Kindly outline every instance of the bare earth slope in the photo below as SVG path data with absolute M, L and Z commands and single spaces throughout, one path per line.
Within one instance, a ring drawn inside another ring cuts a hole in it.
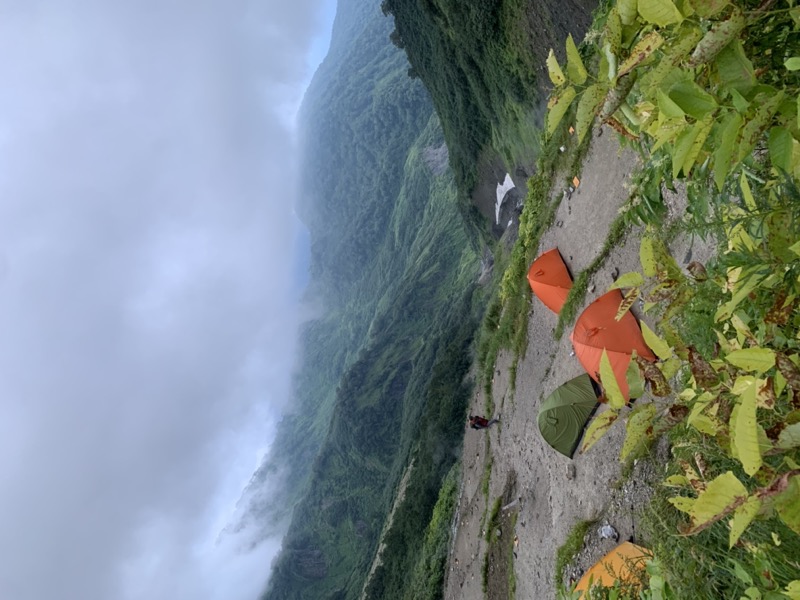
M 515 559 L 516 598 L 538 600 L 555 598 L 554 566 L 556 553 L 577 521 L 600 518 L 599 526 L 608 521 L 619 533 L 620 541 L 636 535 L 633 508 L 643 505 L 650 493 L 646 481 L 654 477 L 652 464 L 638 464 L 625 486 L 614 485 L 620 478 L 619 452 L 625 432 L 619 423 L 585 455 L 576 454 L 572 461 L 553 450 L 540 436 L 536 423 L 539 405 L 554 388 L 584 371 L 572 352 L 568 329 L 560 341 L 552 339 L 557 317 L 534 298 L 531 307 L 527 352 L 518 365 L 515 393 L 509 380 L 512 355 L 500 354 L 494 384 L 494 401 L 502 422 L 487 431 L 467 431 L 463 454 L 463 486 L 445 591 L 445 599 L 504 599 L 508 565 L 490 563 L 488 593 L 482 591 L 482 570 L 487 543 L 480 522 L 485 509 L 503 494 L 503 506 L 510 499 L 519 500 L 511 510 L 518 511 L 515 531 L 490 531 L 511 545 L 509 537 L 518 536 Z M 618 210 L 629 194 L 623 184 L 638 162 L 632 151 L 620 151 L 616 136 L 607 130 L 594 140 L 583 166 L 581 184 L 570 200 L 563 199 L 553 226 L 543 237 L 540 252 L 557 246 L 574 276 L 586 268 L 600 252 Z M 621 273 L 638 269 L 639 231 L 632 231 L 612 253 L 590 283 L 586 305 L 607 290 L 614 268 Z M 582 562 L 591 563 L 615 545 L 613 539 L 600 540 L 595 526 L 587 536 L 589 545 Z M 470 409 L 472 413 L 482 414 L 485 401 L 483 390 L 476 390 Z M 484 497 L 480 483 L 491 459 L 489 498 Z M 680 261 L 686 248 L 673 248 Z M 694 249 L 695 259 L 702 252 Z M 490 447 L 487 454 L 486 436 Z

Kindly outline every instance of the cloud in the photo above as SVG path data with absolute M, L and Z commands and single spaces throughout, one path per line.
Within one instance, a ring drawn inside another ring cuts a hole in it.
M 239 0 L 106 2 L 93 0 L 0 2 L 0 142 L 0 450 L 4 458 L 0 473 L 0 596 L 11 600 L 80 599 L 252 598 L 264 584 L 275 545 L 267 542 L 250 555 L 213 542 L 274 433 L 276 416 L 287 400 L 297 321 L 292 245 L 295 167 L 291 120 L 307 80 L 306 53 L 318 31 L 321 0 L 251 2 Z

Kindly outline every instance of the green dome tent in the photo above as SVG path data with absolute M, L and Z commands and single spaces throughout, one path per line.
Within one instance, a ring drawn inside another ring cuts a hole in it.
M 544 439 L 555 449 L 566 456 L 571 458 L 575 451 L 585 426 L 598 404 L 597 396 L 591 380 L 587 374 L 583 374 L 561 385 L 544 401 L 540 408 L 538 418 L 538 425 Z

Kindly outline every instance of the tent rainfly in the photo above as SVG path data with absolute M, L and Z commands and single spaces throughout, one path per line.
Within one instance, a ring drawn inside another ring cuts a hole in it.
M 625 582 L 635 581 L 639 579 L 645 568 L 645 563 L 652 555 L 649 550 L 630 542 L 624 542 L 603 557 L 584 574 L 574 590 L 582 592 L 581 598 L 588 598 L 589 582 L 592 581 L 592 587 L 599 586 L 606 588 L 613 586 L 615 581 L 619 580 Z
M 598 405 L 598 399 L 592 382 L 588 375 L 583 374 L 557 387 L 541 405 L 538 416 L 538 425 L 543 438 L 556 450 L 569 458 L 574 454 L 587 422 Z
M 527 277 L 532 290 L 537 297 L 551 310 L 558 315 L 572 286 L 572 279 L 562 258 L 557 248 L 553 248 L 539 256 L 531 265 Z
M 623 297 L 620 291 L 615 289 L 601 296 L 589 305 L 578 318 L 573 331 L 570 337 L 577 357 L 587 372 L 594 380 L 599 382 L 600 360 L 605 348 L 621 391 L 626 400 L 630 399 L 626 375 L 633 350 L 640 356 L 653 362 L 656 358 L 645 342 L 637 321 L 629 310 L 618 322 L 615 317 Z

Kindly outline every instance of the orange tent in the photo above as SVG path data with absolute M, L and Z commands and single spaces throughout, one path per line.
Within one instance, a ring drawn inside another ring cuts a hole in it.
M 616 580 L 625 581 L 634 581 L 639 580 L 645 568 L 645 563 L 652 555 L 651 551 L 630 542 L 624 542 L 607 554 L 588 570 L 579 581 L 575 589 L 576 591 L 589 592 L 589 582 L 592 581 L 592 587 L 597 585 L 608 588 L 613 586 Z M 580 598 L 584 598 L 587 594 L 582 594 Z
M 545 305 L 558 315 L 572 286 L 572 280 L 565 264 L 557 248 L 553 248 L 539 256 L 532 264 L 527 275 L 530 286 L 534 293 Z
M 623 297 L 619 290 L 612 290 L 598 298 L 588 306 L 578 318 L 570 338 L 573 344 L 577 357 L 589 375 L 599 383 L 600 360 L 604 349 L 606 350 L 613 370 L 624 398 L 629 399 L 629 390 L 626 378 L 626 371 L 630 363 L 632 352 L 635 348 L 638 355 L 648 360 L 655 361 L 655 356 L 645 343 L 636 319 L 628 310 L 620 321 L 614 320 Z

